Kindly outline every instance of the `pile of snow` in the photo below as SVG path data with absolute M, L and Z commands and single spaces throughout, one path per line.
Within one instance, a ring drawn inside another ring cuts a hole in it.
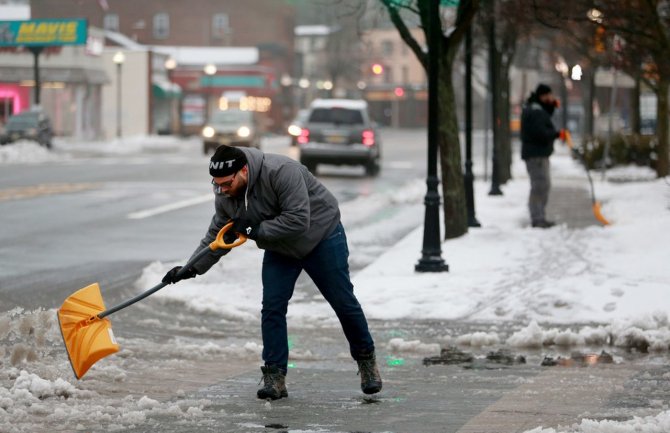
M 182 150 L 186 150 L 195 149 L 200 150 L 201 141 L 198 136 L 193 137 L 183 138 L 179 136 L 169 135 L 137 135 L 128 137 L 115 138 L 105 141 L 68 141 L 64 139 L 56 140 L 54 148 L 60 151 L 75 152 L 92 152 L 107 155 L 124 155 L 156 151 L 170 151 L 174 152 Z
M 500 338 L 498 334 L 494 332 L 476 332 L 474 333 L 470 333 L 459 336 L 456 339 L 456 344 L 474 347 L 478 347 L 491 346 L 496 345 L 500 343 Z
M 670 213 L 667 206 L 670 198 L 670 188 L 664 180 L 626 183 L 612 183 L 595 179 L 596 197 L 603 203 L 602 212 L 613 224 L 604 228 L 593 219 L 594 225 L 579 230 L 560 224 L 552 229 L 540 230 L 528 227 L 527 203 L 528 181 L 521 164 L 515 164 L 514 181 L 504 185 L 504 196 L 488 196 L 488 185 L 476 183 L 476 211 L 483 228 L 471 229 L 465 236 L 442 243 L 442 255 L 450 268 L 448 273 L 415 273 L 414 268 L 422 248 L 423 228 L 419 228 L 354 277 L 359 298 L 368 317 L 384 320 L 415 318 L 484 322 L 551 323 L 566 325 L 577 323 L 611 324 L 618 320 L 631 320 L 653 314 L 659 310 L 670 310 L 670 299 L 667 295 L 667 283 L 670 279 L 670 268 L 667 264 L 667 247 L 670 243 Z M 583 169 L 567 155 L 559 153 L 551 159 L 555 186 L 562 183 L 583 188 L 588 194 L 588 183 Z M 561 344 L 577 344 L 568 333 L 554 336 Z
M 63 138 L 56 138 L 51 150 L 44 147 L 33 141 L 23 140 L 0 146 L 0 164 L 38 164 L 47 162 L 70 161 L 74 155 L 80 154 L 106 156 L 118 156 L 156 152 L 170 153 L 189 152 L 200 152 L 201 143 L 198 137 L 183 138 L 176 136 L 141 136 L 125 137 L 120 139 L 116 138 L 106 141 L 69 141 Z
M 616 421 L 606 420 L 600 421 L 588 419 L 583 420 L 578 424 L 568 428 L 560 427 L 558 429 L 537 427 L 524 433 L 643 433 L 666 433 L 670 431 L 670 411 L 664 411 L 654 416 L 640 417 L 636 417 L 627 421 Z
M 201 418 L 212 406 L 211 401 L 204 399 L 186 399 L 181 392 L 177 401 L 159 401 L 145 395 L 129 393 L 128 372 L 133 369 L 132 353 L 140 347 L 149 356 L 159 360 L 153 363 L 156 369 L 171 367 L 172 363 L 182 364 L 184 359 L 207 359 L 223 362 L 230 358 L 258 359 L 262 348 L 258 343 L 250 342 L 239 345 L 222 346 L 210 342 L 200 345 L 177 341 L 166 344 L 158 344 L 140 339 L 122 340 L 123 351 L 111 362 L 102 362 L 87 373 L 86 380 L 79 381 L 75 379 L 65 350 L 56 317 L 56 311 L 39 309 L 32 311 L 16 308 L 0 314 L 0 425 L 0 431 L 11 433 L 66 430 L 97 431 L 116 431 L 151 422 L 155 418 L 166 418 L 171 422 Z M 128 393 L 125 398 L 119 398 L 120 393 Z M 305 359 L 313 355 L 304 353 Z
M 625 182 L 648 181 L 654 181 L 657 177 L 656 171 L 648 167 L 644 167 L 631 165 L 627 166 L 617 166 L 606 170 L 605 175 L 608 181 L 613 182 Z M 599 173 L 595 175 L 601 175 Z
M 390 352 L 405 352 L 420 353 L 435 354 L 440 352 L 440 348 L 439 344 L 429 344 L 423 343 L 419 340 L 415 340 L 407 341 L 401 338 L 392 338 L 388 343 L 387 347 Z
M 64 156 L 53 152 L 35 142 L 23 140 L 21 140 L 11 144 L 0 145 L 0 164 L 15 164 L 19 163 L 26 164 L 34 164 L 61 160 L 65 158 Z

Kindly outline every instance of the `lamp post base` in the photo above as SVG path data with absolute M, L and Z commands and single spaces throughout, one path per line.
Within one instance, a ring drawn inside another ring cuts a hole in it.
M 437 256 L 429 257 L 422 257 L 419 261 L 415 266 L 415 272 L 449 272 L 449 267 L 444 261 L 441 257 Z

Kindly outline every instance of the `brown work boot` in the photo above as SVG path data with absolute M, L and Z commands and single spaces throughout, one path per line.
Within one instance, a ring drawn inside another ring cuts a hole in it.
M 263 374 L 262 382 L 264 380 L 264 386 L 256 392 L 259 399 L 268 399 L 275 400 L 284 397 L 288 397 L 288 394 L 285 382 L 285 374 L 276 366 L 261 366 L 261 370 Z
M 380 392 L 382 388 L 382 381 L 380 373 L 376 363 L 376 357 L 374 352 L 365 359 L 357 360 L 359 371 L 358 373 L 361 378 L 361 389 L 366 394 L 374 394 Z

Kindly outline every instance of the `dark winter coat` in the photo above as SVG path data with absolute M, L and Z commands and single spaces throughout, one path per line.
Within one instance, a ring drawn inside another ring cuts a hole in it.
M 558 136 L 558 131 L 551 120 L 551 116 L 542 106 L 537 100 L 529 100 L 523 109 L 521 117 L 521 139 L 522 143 L 521 156 L 524 160 L 535 157 L 549 157 L 553 152 L 553 142 Z
M 195 253 L 208 246 L 215 238 L 219 230 L 230 220 L 243 218 L 255 223 L 260 223 L 256 241 L 258 248 L 270 250 L 295 258 L 302 258 L 314 249 L 318 243 L 331 233 L 340 221 L 340 213 L 337 200 L 304 166 L 289 157 L 273 154 L 266 154 L 259 150 L 251 148 L 240 148 L 247 156 L 248 176 L 248 183 L 245 194 L 241 197 L 227 197 L 223 195 L 215 195 L 215 212 L 207 232 Z M 231 250 L 218 250 L 207 255 L 194 266 L 200 275 L 205 272 Z

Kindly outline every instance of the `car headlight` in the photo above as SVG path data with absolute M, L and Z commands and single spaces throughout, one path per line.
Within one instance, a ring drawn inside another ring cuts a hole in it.
M 250 136 L 251 135 L 251 131 L 249 127 L 245 126 L 241 126 L 237 131 L 237 135 L 242 138 L 245 138 Z
M 214 137 L 215 133 L 215 129 L 210 126 L 207 126 L 203 128 L 202 132 L 202 136 L 206 138 L 210 138 Z
M 294 124 L 291 124 L 288 128 L 288 133 L 293 136 L 298 136 L 301 134 L 302 128 Z

